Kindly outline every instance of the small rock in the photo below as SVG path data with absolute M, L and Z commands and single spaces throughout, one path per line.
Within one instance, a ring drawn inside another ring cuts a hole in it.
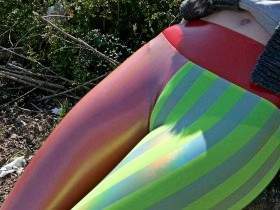
M 10 137 L 10 139 L 17 139 L 18 137 L 18 135 L 16 134 L 12 134 Z
M 38 125 L 38 129 L 41 133 L 43 130 L 42 126 Z
M 26 126 L 28 124 L 22 120 L 20 122 L 24 125 L 22 126 Z

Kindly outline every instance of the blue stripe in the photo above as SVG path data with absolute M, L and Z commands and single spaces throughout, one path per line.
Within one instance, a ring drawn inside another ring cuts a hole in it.
M 98 209 L 101 209 L 126 196 L 140 188 L 146 184 L 154 181 L 165 174 L 167 169 L 168 171 L 175 170 L 185 165 L 196 158 L 207 150 L 208 150 L 216 143 L 217 143 L 225 137 L 244 119 L 245 119 L 250 112 L 258 102 L 259 98 L 253 95 L 248 93 L 243 96 L 226 116 L 210 130 L 206 132 L 201 136 L 184 145 L 180 151 L 176 159 L 174 159 L 174 164 L 171 164 L 157 170 L 158 171 L 153 171 L 152 165 L 145 168 L 137 172 L 122 180 L 107 191 L 104 194 L 102 193 L 94 198 L 97 202 L 101 197 L 107 197 L 101 202 L 97 203 L 94 207 Z M 221 129 L 221 127 L 227 127 L 226 124 L 231 129 Z
M 244 95 L 237 103 L 230 112 L 225 115 L 213 128 L 205 133 L 205 138 L 207 139 L 207 143 L 208 147 L 212 147 L 215 144 L 221 139 L 225 137 L 233 131 L 234 131 L 234 128 L 238 126 L 243 119 L 245 119 L 255 106 L 261 99 L 258 97 L 254 95 L 247 91 Z
M 193 85 L 193 84 L 199 77 L 203 72 L 204 70 L 200 67 L 196 65 L 194 66 L 193 66 L 189 73 L 188 73 L 180 83 L 173 91 L 172 93 L 167 100 L 158 114 L 154 122 L 153 127 L 154 128 L 156 128 L 163 124 L 166 119 L 171 111 L 180 100 Z
M 243 148 L 234 155 L 226 161 L 207 174 L 200 178 L 195 182 L 172 195 L 168 197 L 156 204 L 149 209 L 157 209 L 166 210 L 171 209 L 175 210 L 185 208 L 189 204 L 195 201 L 205 194 L 209 192 L 216 187 L 221 184 L 241 168 L 245 166 L 261 149 L 278 128 L 280 123 L 280 118 L 278 109 L 276 111 L 267 122 L 267 123 Z
M 198 101 L 185 115 L 176 125 L 174 129 L 172 131 L 174 131 L 178 133 L 183 129 L 191 125 L 192 124 L 202 116 L 222 95 L 227 89 L 230 85 L 227 81 L 219 79 L 210 87 Z M 144 152 L 149 150 L 161 142 L 161 137 L 170 131 L 169 130 L 162 133 L 138 147 L 136 147 L 134 151 L 127 156 L 118 166 L 118 168 L 122 167 L 124 165 L 140 156 Z
M 227 89 L 231 84 L 222 79 L 218 79 L 208 90 L 198 101 L 182 118 L 176 125 L 173 130 L 177 133 L 181 133 L 182 129 L 183 130 L 192 124 L 204 114 L 218 99 Z
M 253 177 L 232 194 L 216 205 L 212 208 L 210 209 L 216 210 L 227 209 L 235 204 L 244 197 L 248 195 L 254 188 L 258 183 L 262 181 L 262 180 L 270 171 L 274 166 L 279 159 L 280 155 L 280 147 L 278 146 L 271 156 L 259 170 L 255 173 Z

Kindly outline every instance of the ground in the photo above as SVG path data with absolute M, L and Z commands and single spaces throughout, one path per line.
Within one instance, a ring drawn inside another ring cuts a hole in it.
M 23 156 L 27 159 L 31 159 L 35 151 L 40 147 L 42 142 L 48 135 L 52 129 L 56 121 L 54 117 L 49 114 L 41 112 L 24 110 L 17 106 L 13 106 L 12 108 L 5 109 L 0 111 L 0 167 L 7 163 L 11 161 L 11 159 L 16 157 Z M 14 173 L 0 179 L 0 206 L 8 194 L 11 190 L 14 184 L 18 178 L 18 175 Z
M 58 120 L 55 116 L 45 112 L 24 109 L 14 104 L 13 106 L 0 111 L 0 167 L 6 163 L 10 162 L 12 158 L 25 155 L 26 159 L 31 159 L 35 152 L 39 149 L 42 144 L 43 140 L 47 137 L 54 127 Z M 280 185 L 279 181 L 280 175 L 279 173 L 274 180 L 258 198 L 248 207 L 246 209 L 250 210 L 255 209 L 266 210 L 276 210 L 280 209 Z M 0 208 L 8 193 L 10 192 L 19 176 L 14 173 L 0 179 Z

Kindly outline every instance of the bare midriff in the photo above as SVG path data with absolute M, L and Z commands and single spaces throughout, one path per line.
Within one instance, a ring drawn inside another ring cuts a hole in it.
M 249 12 L 242 11 L 242 12 L 233 11 L 229 11 L 225 10 L 225 11 L 218 12 L 209 16 L 205 18 L 203 18 L 203 20 L 220 25 L 244 35 L 256 41 L 265 45 L 268 41 L 270 37 L 270 34 L 265 31 L 264 29 Z

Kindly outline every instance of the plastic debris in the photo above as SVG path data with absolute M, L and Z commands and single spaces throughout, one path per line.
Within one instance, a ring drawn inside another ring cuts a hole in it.
M 23 172 L 25 165 L 26 167 L 27 162 L 24 157 L 25 156 L 20 156 L 22 157 L 18 157 L 12 161 L 13 162 L 7 164 L 0 168 L 0 178 L 2 178 L 12 173 L 17 172 L 15 173 L 20 174 Z
M 49 7 L 47 13 L 49 15 L 63 15 L 65 14 L 65 10 L 63 5 L 60 3 L 55 3 L 54 5 Z
M 59 114 L 63 111 L 62 110 L 61 108 L 56 108 L 58 107 L 54 108 L 51 110 L 52 113 L 56 115 L 61 115 Z

